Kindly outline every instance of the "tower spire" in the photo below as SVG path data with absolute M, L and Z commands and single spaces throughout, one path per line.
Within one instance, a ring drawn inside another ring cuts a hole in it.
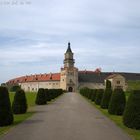
M 70 42 L 68 42 L 68 47 L 66 53 L 71 52 L 72 53 Z
M 64 65 L 64 67 L 70 68 L 71 66 L 71 68 L 75 66 L 74 65 L 75 62 L 73 58 L 73 54 L 71 49 L 70 42 L 68 42 L 68 47 L 65 54 Z

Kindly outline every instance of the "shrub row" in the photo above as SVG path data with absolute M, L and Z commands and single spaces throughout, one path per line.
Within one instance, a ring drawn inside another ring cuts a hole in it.
M 87 98 L 92 101 L 96 101 L 94 102 L 99 105 L 101 102 L 103 96 L 104 90 L 102 89 L 91 89 L 87 88 L 83 88 L 81 89 L 80 90 L 80 94 L 81 94 Z
M 128 127 L 133 129 L 137 129 L 140 130 L 140 90 L 135 90 L 132 92 L 131 93 L 126 104 L 126 97 L 124 91 L 121 89 L 114 89 L 113 94 L 112 92 L 110 84 L 107 84 L 108 87 L 106 87 L 105 91 L 102 89 L 92 89 L 86 88 L 80 89 L 80 94 L 84 96 L 92 101 L 95 101 L 95 104 L 99 105 L 104 109 L 108 109 L 108 113 L 110 114 L 117 115 L 122 115 L 124 125 Z
M 12 109 L 14 114 L 23 114 L 27 112 L 27 108 L 28 104 L 27 106 L 27 101 L 24 90 L 20 89 L 16 89 L 18 90 L 16 91 L 12 105 Z
M 22 88 L 18 85 L 15 85 L 9 88 L 10 90 L 10 92 L 15 92 L 20 89 Z
M 121 89 L 115 89 L 111 97 L 109 104 L 108 110 L 109 114 L 118 115 L 122 115 L 124 111 L 126 102 L 125 94 L 123 90 Z
M 46 89 L 40 88 L 38 91 L 35 102 L 37 105 L 44 105 L 48 103 L 46 102 L 53 100 L 54 99 L 63 93 L 63 90 L 61 89 Z
M 14 119 L 13 116 L 12 110 L 9 97 L 9 93 L 6 87 L 0 87 L 0 126 L 6 126 L 12 124 Z
M 123 122 L 127 127 L 140 130 L 140 90 L 135 90 L 132 92 L 131 93 L 128 99 L 125 110 L 123 116 Z
M 14 98 L 13 102 L 12 103 L 12 107 L 11 105 L 9 95 L 8 89 L 6 87 L 0 86 L 0 126 L 4 126 L 11 125 L 13 123 L 14 119 L 13 114 L 23 114 L 27 112 L 27 106 L 28 108 L 27 101 L 24 90 L 17 88 Z M 49 101 L 50 101 L 63 93 L 63 90 L 61 89 L 41 89 L 43 88 L 39 89 L 36 97 L 36 101 L 35 102 L 40 105 L 42 104 L 46 104 L 48 100 Z
M 25 93 L 22 89 L 18 89 L 15 94 L 14 99 L 12 104 L 12 108 L 11 105 L 9 95 L 8 89 L 6 87 L 2 87 L 1 85 L 0 90 L 0 126 L 4 126 L 11 125 L 13 123 L 14 119 L 13 114 L 21 114 L 26 113 L 27 109 L 27 105 Z

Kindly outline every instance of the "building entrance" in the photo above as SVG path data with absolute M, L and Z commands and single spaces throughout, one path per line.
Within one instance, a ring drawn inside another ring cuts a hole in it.
M 71 87 L 69 87 L 68 90 L 68 92 L 73 92 L 73 88 Z

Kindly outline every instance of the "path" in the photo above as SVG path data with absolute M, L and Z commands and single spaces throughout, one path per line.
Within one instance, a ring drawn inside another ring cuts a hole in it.
M 75 93 L 66 93 L 51 104 L 43 106 L 39 106 L 35 107 L 37 113 L 31 117 L 31 118 L 20 124 L 16 127 L 12 129 L 7 133 L 9 134 L 4 135 L 0 140 L 131 140 L 125 133 L 112 122 L 107 118 L 104 116 L 95 108 L 82 97 L 79 94 Z

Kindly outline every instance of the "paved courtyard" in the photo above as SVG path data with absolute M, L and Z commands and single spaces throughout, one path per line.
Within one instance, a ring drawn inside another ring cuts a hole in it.
M 75 93 L 66 93 L 60 97 L 54 102 L 48 105 L 35 107 L 35 109 L 37 113 L 27 120 L 16 127 L 11 129 L 7 134 L 0 138 L 0 140 L 132 140 L 125 133 L 112 122 L 107 118 L 104 116 L 95 108 L 82 97 L 79 94 Z

